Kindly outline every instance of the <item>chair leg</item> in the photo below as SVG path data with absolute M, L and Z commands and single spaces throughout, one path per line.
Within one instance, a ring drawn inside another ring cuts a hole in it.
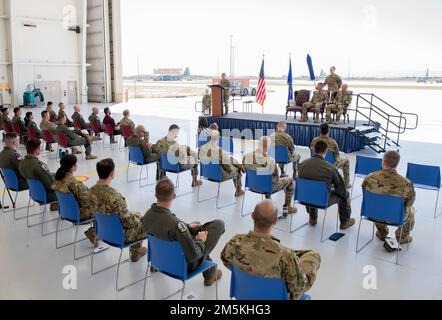
M 437 213 L 438 199 L 439 201 L 440 188 L 437 192 L 436 202 L 435 204 L 434 215 L 434 219 L 437 219 L 438 216 Z
M 186 284 L 184 280 L 183 282 L 183 286 L 181 292 L 181 299 L 182 301 L 184 297 L 185 285 Z
M 398 246 L 396 258 L 396 264 L 400 264 L 397 262 L 399 262 L 399 258 L 400 254 L 399 256 L 400 250 L 399 251 L 400 246 L 400 243 L 398 243 Z M 403 226 L 401 226 L 400 233 L 399 242 L 402 238 L 403 230 Z
M 355 181 L 356 179 L 356 174 L 355 177 L 354 177 L 351 190 L 350 197 L 352 200 L 353 194 Z
M 375 225 L 376 224 L 372 223 L 372 235 L 371 239 L 367 242 L 361 247 L 359 249 L 360 232 L 363 219 L 362 216 L 359 223 L 359 224 L 357 236 L 356 253 L 358 253 L 360 252 L 374 240 L 375 232 Z
M 57 221 L 56 228 L 55 239 L 56 245 L 56 249 L 60 249 L 59 245 L 58 247 L 58 242 L 59 226 L 61 218 L 61 217 L 60 215 Z
M 244 215 L 244 207 L 245 199 L 247 192 L 247 191 L 246 189 L 242 200 L 241 215 L 242 218 L 246 217 L 248 215 Z
M 129 161 L 127 168 L 127 183 L 129 183 L 129 175 L 130 163 Z
M 118 287 L 119 273 L 121 261 L 122 256 L 123 252 L 123 249 L 120 249 L 120 253 L 117 267 L 116 282 L 116 291 L 120 291 Z
M 151 263 L 149 262 L 147 267 L 144 281 L 143 292 L 143 300 L 146 300 L 146 292 L 147 292 L 146 288 L 147 282 L 149 277 L 148 277 L 150 269 L 151 269 Z
M 325 242 L 328 239 L 323 239 L 324 230 L 327 213 L 327 210 L 325 210 L 323 221 L 321 233 L 321 243 Z
M 221 183 L 218 183 L 218 188 L 216 200 L 216 205 L 217 209 L 220 209 L 219 204 L 220 193 Z
M 307 226 L 308 224 L 309 226 L 309 222 L 306 223 L 294 229 L 292 229 L 292 228 L 294 217 L 293 213 L 290 218 L 290 227 L 289 231 L 291 235 L 292 234 L 297 231 Z

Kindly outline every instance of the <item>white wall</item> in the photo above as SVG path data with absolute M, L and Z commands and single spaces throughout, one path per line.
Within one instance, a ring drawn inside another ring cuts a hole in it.
M 76 81 L 79 89 L 81 84 L 82 66 L 81 48 L 82 44 L 82 35 L 68 30 L 63 22 L 69 19 L 73 20 L 74 24 L 82 26 L 82 22 L 78 20 L 78 15 L 81 19 L 82 1 L 72 0 L 42 0 L 38 1 L 26 0 L 11 0 L 12 14 L 11 18 L 12 30 L 12 35 L 15 101 L 20 104 L 24 102 L 22 96 L 28 85 L 48 81 L 60 81 L 60 94 L 62 101 L 67 103 L 67 97 L 65 93 L 68 81 Z M 36 28 L 24 27 L 24 23 L 36 24 Z M 80 100 L 80 90 L 78 90 L 77 100 Z

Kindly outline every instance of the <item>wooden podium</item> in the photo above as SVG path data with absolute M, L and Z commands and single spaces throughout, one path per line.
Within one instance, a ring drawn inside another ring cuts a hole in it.
M 208 87 L 211 88 L 212 92 L 212 116 L 215 117 L 222 117 L 224 114 L 224 90 L 225 90 L 222 86 L 218 85 L 213 85 Z

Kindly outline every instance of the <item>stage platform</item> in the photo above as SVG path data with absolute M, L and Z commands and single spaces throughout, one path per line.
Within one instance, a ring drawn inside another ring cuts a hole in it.
M 237 129 L 241 131 L 248 129 L 252 130 L 254 139 L 259 139 L 261 133 L 268 136 L 268 131 L 274 131 L 278 122 L 285 120 L 285 115 L 248 113 L 232 113 L 223 117 L 208 117 L 209 125 L 213 123 L 217 123 L 221 131 Z M 334 125 L 330 125 L 331 129 L 330 136 L 337 141 L 341 151 L 345 153 L 351 153 L 366 148 L 361 138 L 351 132 L 355 123 L 350 121 L 350 124 Z M 305 123 L 300 123 L 291 116 L 287 121 L 287 133 L 293 138 L 294 142 L 297 146 L 304 146 L 309 147 L 311 142 L 320 132 L 320 124 L 315 124 L 311 122 Z M 361 126 L 366 123 L 362 121 L 358 121 L 356 126 Z

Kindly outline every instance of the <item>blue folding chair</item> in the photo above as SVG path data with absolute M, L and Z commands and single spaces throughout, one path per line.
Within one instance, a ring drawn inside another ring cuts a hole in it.
M 175 187 L 179 189 L 179 175 L 184 172 L 190 171 L 192 169 L 181 170 L 180 164 L 179 164 L 178 160 L 174 154 L 170 153 L 166 154 L 162 154 L 160 158 L 160 169 L 164 171 L 169 173 L 173 173 L 177 175 Z M 179 196 L 181 196 L 186 195 L 184 194 L 180 194 Z M 193 192 L 188 192 L 186 194 L 190 194 Z
M 402 237 L 403 228 L 406 222 L 405 219 L 405 214 L 404 201 L 402 197 L 372 193 L 365 190 L 363 192 L 363 198 L 361 210 L 361 217 L 358 229 L 356 252 L 358 253 L 363 250 L 366 246 L 374 240 L 375 234 L 375 223 L 380 223 L 389 226 L 399 227 L 401 231 L 400 234 L 400 240 Z M 359 247 L 360 231 L 363 219 L 373 222 L 372 235 L 371 239 L 361 247 Z M 396 264 L 398 264 L 399 258 L 399 250 L 397 250 Z M 407 246 L 407 252 L 409 248 L 409 243 Z
M 333 165 L 335 165 L 335 157 L 333 152 L 329 151 L 328 151 L 325 159 L 326 161 Z M 315 154 L 314 150 L 311 149 L 311 156 L 314 156 Z
M 201 178 L 208 181 L 213 182 L 218 184 L 218 189 L 216 197 L 211 198 L 203 200 L 200 199 L 200 190 L 201 186 L 198 187 L 197 200 L 199 203 L 211 200 L 216 198 L 216 205 L 217 209 L 219 209 L 230 206 L 236 203 L 227 204 L 229 205 L 219 206 L 219 201 L 221 186 L 222 182 L 231 181 L 235 179 L 233 177 L 227 180 L 223 180 L 222 177 L 221 167 L 220 164 L 211 162 L 210 160 L 208 161 L 201 160 L 200 167 L 200 174 Z
M 286 165 L 290 163 L 289 158 L 289 152 L 287 147 L 285 146 L 271 146 L 270 150 L 269 151 L 269 155 L 274 159 L 276 163 Z
M 16 207 L 18 195 L 20 191 L 27 191 L 25 190 L 19 190 L 19 181 L 17 175 L 13 169 L 5 168 L 0 168 L 4 179 L 4 183 L 7 190 L 3 191 L 2 202 L 2 212 L 5 214 L 13 210 L 13 216 L 15 221 L 18 221 L 27 217 L 23 217 L 18 219 L 16 217 L 16 211 L 27 208 L 27 206 L 20 207 L 18 208 Z M 15 196 L 12 202 L 12 209 L 6 210 L 5 207 L 5 196 L 8 190 L 15 192 Z
M 140 147 L 132 147 L 128 146 L 129 152 L 129 161 L 127 169 L 127 183 L 131 183 L 137 181 L 139 181 L 139 186 L 142 187 L 147 187 L 147 186 L 155 184 L 156 182 L 149 184 L 148 181 L 149 174 L 148 173 L 148 165 L 151 164 L 157 164 L 157 162 L 145 163 L 144 161 L 144 157 L 142 151 Z M 129 173 L 130 165 L 132 164 L 140 167 L 140 174 L 139 179 L 129 180 Z M 142 179 L 143 170 L 144 166 L 146 169 L 146 177 Z M 147 184 L 143 185 L 141 180 L 146 180 Z
M 76 255 L 76 248 L 77 244 L 88 239 L 86 238 L 77 241 L 78 235 L 78 231 L 80 226 L 88 223 L 92 226 L 96 218 L 85 219 L 81 219 L 79 206 L 74 196 L 68 193 L 56 192 L 57 197 L 59 205 L 59 218 L 57 222 L 56 233 L 55 242 L 56 240 L 56 249 L 60 249 L 72 245 L 74 246 L 74 260 L 78 260 L 91 255 L 91 253 L 78 257 Z M 74 241 L 70 243 L 58 246 L 59 225 L 62 220 L 72 223 L 76 227 Z
M 323 181 L 319 181 L 297 178 L 296 182 L 295 195 L 295 202 L 307 206 L 322 210 L 324 210 L 324 216 L 322 225 L 321 236 L 321 242 L 325 242 L 327 239 L 323 239 L 326 218 L 329 206 L 329 188 L 327 183 Z M 308 225 L 308 223 L 301 226 L 293 230 L 292 229 L 292 224 L 293 216 L 290 225 L 290 232 L 292 233 Z M 337 214 L 336 227 L 336 232 L 340 231 L 339 230 L 339 214 Z
M 26 216 L 28 228 L 34 227 L 40 225 L 42 226 L 41 233 L 42 236 L 46 236 L 57 232 L 44 233 L 44 225 L 50 222 L 57 221 L 58 218 L 45 221 L 45 216 L 47 209 L 47 205 L 52 204 L 48 200 L 46 191 L 43 184 L 40 180 L 27 180 L 29 187 L 29 200 L 27 210 L 27 216 Z M 30 215 L 31 200 L 40 205 L 43 206 L 43 211 L 35 214 Z M 29 223 L 29 218 L 38 215 L 42 215 L 42 220 L 40 223 L 32 224 Z
M 148 239 L 148 266 L 146 272 L 143 294 L 143 299 L 146 299 L 147 285 L 148 274 L 152 267 L 161 273 L 176 280 L 180 280 L 183 284 L 181 289 L 166 297 L 165 300 L 181 292 L 181 300 L 183 300 L 186 281 L 187 281 L 204 272 L 212 268 L 217 268 L 217 264 L 211 261 L 205 260 L 195 271 L 188 271 L 187 266 L 187 260 L 179 242 L 173 242 L 161 240 L 149 234 Z M 216 299 L 218 299 L 218 281 L 216 281 Z
M 196 146 L 198 150 L 199 149 L 205 145 L 210 141 L 210 135 L 204 134 L 198 134 L 197 137 L 197 142 Z
M 263 170 L 256 170 L 246 169 L 246 178 L 245 193 L 243 197 L 242 204 L 241 217 L 245 217 L 251 214 L 244 214 L 244 204 L 247 191 L 262 195 L 262 197 L 270 197 L 274 194 L 284 190 L 280 190 L 276 192 L 273 192 L 272 173 L 267 171 L 267 172 Z
M 230 298 L 237 300 L 289 300 L 289 296 L 285 281 L 279 278 L 267 278 L 255 276 L 244 272 L 234 265 L 232 263 L 231 267 L 232 275 L 231 273 L 230 292 Z M 311 300 L 311 295 L 305 294 L 297 300 Z
M 122 261 L 122 256 L 124 248 L 129 248 L 134 245 L 142 243 L 147 238 L 128 243 L 125 242 L 125 232 L 119 218 L 116 214 L 108 215 L 97 213 L 95 214 L 96 226 L 96 234 L 100 240 L 110 246 L 120 249 L 120 253 L 118 263 L 94 272 L 93 261 L 94 263 L 95 250 L 92 254 L 91 265 L 91 274 L 94 275 L 117 266 L 116 283 L 116 291 L 121 291 L 144 280 L 144 278 L 133 282 L 122 287 L 119 287 L 119 272 L 121 264 L 130 260 L 128 259 Z
M 353 180 L 351 192 L 351 196 L 352 196 L 356 178 L 362 178 L 362 179 L 366 177 L 372 173 L 375 172 L 382 170 L 382 159 L 378 158 L 367 157 L 358 155 L 356 158 L 355 175 Z
M 413 182 L 414 187 L 422 189 L 436 191 L 437 193 L 434 214 L 434 219 L 438 218 L 437 213 L 437 208 L 439 196 L 441 185 L 441 175 L 439 166 L 435 166 L 421 165 L 412 163 L 408 163 L 407 172 L 406 176 L 409 180 Z

